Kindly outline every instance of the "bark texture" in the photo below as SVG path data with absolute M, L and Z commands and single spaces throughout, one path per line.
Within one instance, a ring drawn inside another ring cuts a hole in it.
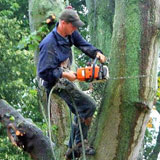
M 97 155 L 89 159 L 96 160 L 136 160 L 140 150 L 146 127 L 150 114 L 150 110 L 152 107 L 156 91 L 157 69 L 157 61 L 159 44 L 158 43 L 158 38 L 160 19 L 159 20 L 160 8 L 159 0 L 149 0 L 145 1 L 137 0 L 115 0 L 115 6 L 112 36 L 111 43 L 110 56 L 111 60 L 109 65 L 110 71 L 110 78 L 107 84 L 104 95 L 103 100 L 96 123 L 98 132 L 96 132 L 94 143 L 97 149 Z M 108 36 L 108 32 L 101 35 L 100 25 L 103 30 L 108 29 L 107 24 L 103 24 L 104 17 L 110 16 L 106 9 L 102 15 L 95 14 L 96 22 L 94 33 L 90 32 L 92 36 L 94 34 L 98 47 L 102 45 L 101 49 L 105 49 L 108 41 L 105 43 L 100 41 Z M 95 0 L 93 1 L 87 1 L 94 9 L 95 4 L 99 3 L 100 7 L 104 8 L 114 1 L 106 0 L 99 1 Z M 101 25 L 97 19 L 102 16 Z M 95 36 L 95 30 L 97 34 Z
M 52 94 L 51 99 L 51 123 L 56 125 L 57 127 L 55 139 L 57 144 L 58 145 L 60 146 L 57 146 L 62 148 L 62 152 L 63 152 L 64 144 L 65 139 L 66 141 L 66 136 L 69 135 L 69 130 L 70 126 L 68 120 L 70 119 L 69 114 L 68 106 L 67 105 L 64 100 L 57 96 L 58 95 Z
M 46 21 L 46 18 L 53 14 L 56 15 L 56 16 L 58 20 L 59 14 L 62 10 L 64 7 L 64 1 L 62 0 L 57 0 L 59 1 L 55 0 L 29 0 L 29 20 L 31 32 L 33 32 L 37 30 L 42 24 L 42 23 Z
M 30 121 L 26 119 L 19 113 L 13 108 L 5 101 L 4 100 L 0 100 L 0 121 L 7 129 L 8 136 L 13 144 L 22 149 L 30 154 L 32 159 L 37 160 L 54 160 L 54 155 L 53 157 L 52 151 L 53 143 L 50 143 L 49 138 L 44 135 L 43 134 L 41 130 L 34 124 Z
M 91 42 L 97 47 L 101 49 L 102 49 L 103 53 L 108 56 L 108 55 L 110 51 L 111 44 L 111 40 L 113 28 L 113 20 L 115 8 L 115 4 L 114 0 L 97 0 L 89 1 L 91 0 L 86 0 L 86 5 L 89 11 L 88 16 L 89 27 L 89 31 L 91 36 Z

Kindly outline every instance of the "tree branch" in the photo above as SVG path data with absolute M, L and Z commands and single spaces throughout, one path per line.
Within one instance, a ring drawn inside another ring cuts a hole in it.
M 50 141 L 48 137 L 44 136 L 41 130 L 34 124 L 26 119 L 12 107 L 5 101 L 4 100 L 0 100 L 0 121 L 7 129 L 7 133 L 13 145 L 17 146 L 21 148 L 25 151 L 29 153 L 32 159 L 37 160 L 54 160 L 54 155 L 52 154 L 52 150 Z M 52 146 L 53 148 L 53 144 L 52 142 Z

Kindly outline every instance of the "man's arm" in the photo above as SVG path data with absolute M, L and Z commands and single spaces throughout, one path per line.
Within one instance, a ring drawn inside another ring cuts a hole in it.
M 51 83 L 58 81 L 58 79 L 62 77 L 62 70 L 60 66 L 59 67 L 59 62 L 57 57 L 55 53 L 54 52 L 53 46 L 49 44 L 45 44 L 40 47 L 40 51 L 38 65 L 38 73 L 39 77 L 48 82 Z
M 76 80 L 76 76 L 75 72 L 71 71 L 67 72 L 62 72 L 62 77 L 68 79 L 69 81 L 73 81 Z
M 92 58 L 94 59 L 95 57 L 99 58 L 100 62 L 103 63 L 106 61 L 106 57 L 103 55 L 102 51 L 98 49 L 89 43 L 80 35 L 78 31 L 75 31 L 72 36 L 74 41 L 74 45 L 87 55 Z
M 73 71 L 69 71 L 67 72 L 63 71 L 59 65 L 59 62 L 57 56 L 56 58 L 56 54 L 52 48 L 47 45 L 46 46 L 42 46 L 40 49 L 39 61 L 38 66 L 38 73 L 39 77 L 46 81 L 50 83 L 53 83 L 58 81 L 58 79 L 62 78 L 62 77 L 67 79 L 71 81 L 74 81 L 76 79 L 76 75 Z

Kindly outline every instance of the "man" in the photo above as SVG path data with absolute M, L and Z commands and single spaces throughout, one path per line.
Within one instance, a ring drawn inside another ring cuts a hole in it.
M 53 86 L 56 86 L 53 92 L 60 96 L 68 105 L 72 113 L 76 114 L 75 115 L 70 138 L 69 145 L 69 149 L 66 155 L 66 160 L 72 159 L 73 151 L 77 157 L 82 147 L 82 143 L 80 131 L 80 127 L 78 121 L 78 115 L 80 118 L 81 126 L 83 134 L 83 137 L 86 143 L 87 139 L 88 127 L 90 126 L 93 114 L 95 113 L 96 104 L 93 99 L 78 89 L 72 81 L 76 80 L 76 73 L 68 69 L 72 63 L 72 55 L 71 46 L 74 45 L 87 55 L 92 58 L 98 57 L 98 58 L 102 64 L 106 61 L 106 57 L 102 53 L 102 52 L 93 46 L 85 40 L 82 37 L 77 30 L 78 28 L 83 26 L 84 24 L 80 19 L 78 15 L 75 10 L 71 9 L 65 9 L 61 14 L 59 19 L 59 23 L 57 23 L 55 28 L 43 39 L 39 46 L 40 50 L 38 66 L 38 76 L 44 80 L 44 85 L 47 91 L 48 96 Z M 86 150 L 86 154 L 90 154 L 90 155 L 94 154 L 94 150 L 89 147 Z

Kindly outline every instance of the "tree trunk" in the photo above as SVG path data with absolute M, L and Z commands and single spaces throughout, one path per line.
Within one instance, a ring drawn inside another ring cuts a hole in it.
M 0 121 L 7 129 L 8 136 L 13 144 L 21 148 L 25 151 L 29 153 L 34 160 L 54 160 L 54 156 L 52 152 L 53 144 L 54 143 L 50 142 L 49 138 L 43 135 L 42 131 L 30 121 L 26 119 L 19 113 L 13 108 L 5 101 L 4 100 L 0 100 Z
M 64 7 L 64 1 L 62 0 L 33 0 L 29 0 L 29 20 L 30 28 L 31 32 L 33 32 L 37 31 L 39 27 L 40 27 L 45 23 L 47 18 L 52 15 L 55 15 L 57 20 L 58 18 L 60 13 Z M 35 62 L 37 65 L 38 57 L 38 51 L 36 51 L 35 56 Z
M 143 140 L 147 122 L 149 118 L 150 110 L 152 107 L 156 90 L 157 71 L 158 43 L 158 36 L 160 21 L 160 2 L 157 0 L 149 0 L 145 1 L 137 0 L 115 0 L 115 9 L 113 25 L 113 29 L 111 43 L 111 61 L 109 66 L 110 70 L 110 78 L 105 89 L 103 100 L 97 119 L 96 124 L 98 132 L 94 136 L 94 144 L 97 150 L 96 156 L 89 159 L 96 160 L 136 160 Z M 102 44 L 101 40 L 108 36 L 107 32 L 104 31 L 108 29 L 107 24 L 99 23 L 99 17 L 102 17 L 101 22 L 107 17 L 111 16 L 107 14 L 108 10 L 104 9 L 103 15 L 95 14 L 96 20 L 94 24 L 95 26 L 94 33 L 90 34 L 96 36 L 96 43 L 98 46 L 102 45 L 101 49 L 107 52 L 106 46 L 108 42 Z M 98 2 L 100 7 L 104 8 L 114 1 L 109 0 L 93 1 L 86 1 L 92 3 L 92 8 L 96 8 Z M 100 28 L 104 30 L 102 34 Z M 92 26 L 93 22 L 89 25 Z M 98 34 L 94 34 L 96 31 Z
M 88 17 L 90 36 L 91 34 L 91 40 L 92 44 L 93 44 L 99 48 L 101 48 L 104 53 L 104 54 L 109 55 L 106 53 L 109 53 L 111 46 L 111 40 L 113 28 L 113 19 L 115 7 L 115 3 L 114 0 L 97 0 L 89 1 L 91 0 L 86 0 L 86 4 L 89 11 Z M 99 34 L 94 34 L 97 33 Z
M 64 143 L 68 133 L 69 133 L 68 128 L 68 122 L 69 118 L 68 115 L 69 115 L 67 106 L 66 106 L 65 102 L 55 95 L 53 93 L 51 97 L 50 110 L 51 114 L 50 118 L 51 120 L 51 124 L 50 128 L 53 132 L 54 129 L 53 137 L 55 142 L 56 142 L 56 147 L 57 147 L 59 151 L 61 148 L 61 156 L 64 156 L 64 147 L 66 150 Z M 64 1 L 62 0 L 29 0 L 29 16 L 30 28 L 31 32 L 37 31 L 46 21 L 46 20 L 49 16 L 54 15 L 56 16 L 56 21 L 58 21 L 58 18 L 60 13 L 64 7 Z M 39 96 L 39 100 L 41 107 L 42 111 L 44 114 L 44 116 L 48 118 L 48 114 L 47 101 L 46 97 L 47 98 L 44 88 L 41 84 L 41 83 L 38 78 L 39 84 L 38 90 Z M 37 65 L 39 52 L 37 48 L 37 51 L 35 51 L 35 65 L 36 63 Z M 51 29 L 50 31 L 54 28 L 54 24 Z

